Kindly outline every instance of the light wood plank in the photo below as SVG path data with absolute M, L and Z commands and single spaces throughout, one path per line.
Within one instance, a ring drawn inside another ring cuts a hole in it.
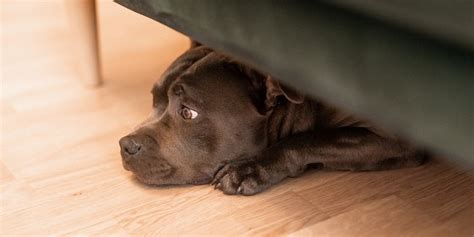
M 385 198 L 361 205 L 355 206 L 353 210 L 339 215 L 328 220 L 300 230 L 290 236 L 422 236 L 419 232 L 425 229 L 436 227 L 439 223 L 415 208 L 408 205 L 395 196 L 390 196 Z
M 11 181 L 15 178 L 13 176 L 7 168 L 0 159 L 0 185 L 4 185 L 3 184 Z

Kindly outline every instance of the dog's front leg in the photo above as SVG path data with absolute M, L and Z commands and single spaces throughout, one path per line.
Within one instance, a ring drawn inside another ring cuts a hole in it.
M 226 194 L 235 194 L 252 195 L 260 192 L 288 177 L 294 177 L 300 174 L 311 164 L 317 164 L 325 168 L 337 170 L 345 170 L 362 171 L 388 169 L 420 165 L 423 160 L 424 156 L 410 145 L 396 139 L 383 137 L 376 134 L 365 128 L 353 127 L 340 128 L 316 132 L 308 132 L 292 135 L 269 148 L 259 156 L 253 159 L 231 161 L 227 163 L 216 173 L 213 183 Z

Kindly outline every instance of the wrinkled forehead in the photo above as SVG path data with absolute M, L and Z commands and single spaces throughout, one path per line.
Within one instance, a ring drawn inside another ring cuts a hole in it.
M 214 52 L 208 55 L 191 66 L 178 77 L 175 84 L 181 84 L 199 91 L 203 90 L 207 91 L 212 90 L 220 90 L 227 91 L 233 89 L 238 89 L 245 81 L 243 77 L 237 69 L 234 63 L 230 63 L 226 58 Z
M 193 65 L 202 60 L 207 56 L 214 53 L 212 50 L 206 47 L 198 47 L 189 50 L 184 53 L 171 63 L 156 82 L 154 83 L 153 88 L 153 93 L 158 92 L 163 92 L 182 74 L 190 69 Z
M 224 69 L 227 63 L 225 57 L 215 52 L 211 52 L 203 55 L 200 59 L 196 60 L 194 63 L 190 64 L 186 57 L 183 57 L 187 54 L 192 54 L 192 51 L 188 51 L 179 59 L 172 64 L 154 84 L 152 88 L 156 89 L 160 88 L 164 89 L 164 88 L 168 89 L 175 81 L 179 80 L 183 83 L 192 85 L 194 82 L 188 79 L 192 77 L 208 78 L 212 78 L 218 76 L 223 77 L 227 76 L 222 74 L 230 74 L 230 71 Z
M 173 91 L 181 87 L 184 92 L 185 97 L 201 104 L 205 104 L 205 107 L 218 107 L 219 111 L 225 109 L 219 107 L 231 106 L 236 108 L 250 101 L 247 81 L 239 70 L 237 64 L 227 59 L 223 56 L 215 52 L 211 52 L 188 67 L 179 72 L 174 78 L 165 78 L 165 81 L 159 82 L 155 86 L 153 93 L 160 90 L 166 96 L 170 95 L 173 96 Z

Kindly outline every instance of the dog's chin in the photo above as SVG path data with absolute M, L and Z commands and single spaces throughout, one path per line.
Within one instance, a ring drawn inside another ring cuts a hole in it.
M 182 182 L 177 182 L 173 174 L 174 174 L 174 169 L 160 169 L 146 168 L 148 169 L 141 168 L 139 172 L 135 167 L 125 163 L 123 163 L 123 166 L 125 170 L 130 171 L 134 174 L 135 178 L 140 182 L 149 185 L 160 185 L 175 184 L 179 184 Z
M 212 181 L 212 177 L 208 176 L 204 176 L 193 178 L 189 180 L 183 180 L 176 177 L 169 176 L 165 177 L 159 176 L 149 176 L 145 177 L 139 174 L 135 173 L 134 174 L 135 178 L 140 182 L 147 185 L 161 186 L 168 185 L 181 185 L 185 184 L 198 185 L 208 184 Z
M 211 182 L 213 178 L 209 176 L 205 176 L 197 178 L 196 178 L 192 180 L 189 182 L 188 183 L 188 184 L 199 185 L 207 184 L 211 183 Z
M 162 181 L 157 179 L 147 177 L 147 178 L 142 177 L 138 175 L 135 175 L 135 178 L 140 182 L 147 185 L 163 185 L 166 184 Z
M 135 178 L 140 182 L 147 185 L 159 186 L 162 185 L 167 185 L 182 184 L 181 182 L 177 182 L 177 181 L 171 178 L 155 177 L 151 176 L 147 177 L 144 177 L 140 175 L 134 174 Z

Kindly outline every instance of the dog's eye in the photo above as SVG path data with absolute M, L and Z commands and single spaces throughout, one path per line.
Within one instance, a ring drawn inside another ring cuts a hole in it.
M 180 113 L 183 118 L 187 120 L 195 119 L 198 115 L 199 114 L 195 111 L 189 108 L 185 107 L 182 108 Z

